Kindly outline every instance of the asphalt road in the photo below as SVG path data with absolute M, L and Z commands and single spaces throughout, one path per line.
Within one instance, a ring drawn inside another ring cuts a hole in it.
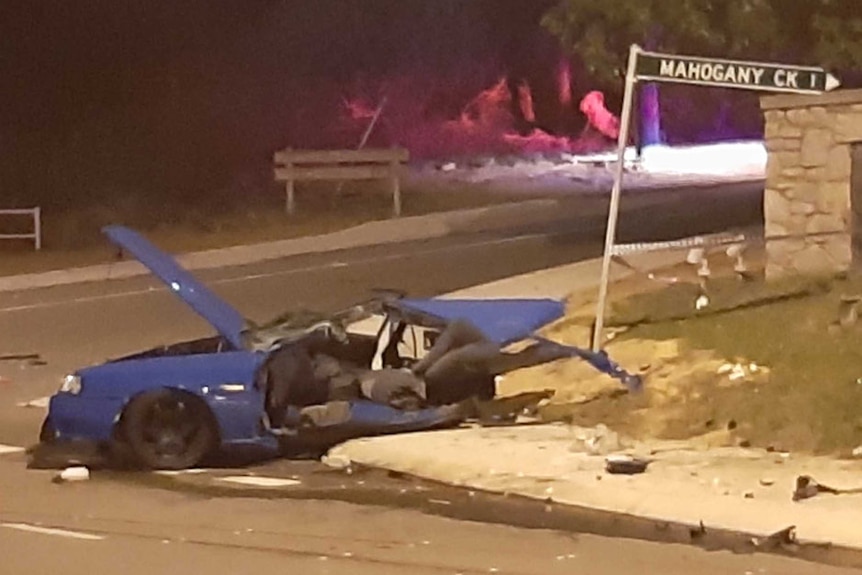
M 302 573 L 573 573 L 617 574 L 635 570 L 669 575 L 687 573 L 843 573 L 847 571 L 773 557 L 711 553 L 695 548 L 461 521 L 428 515 L 407 509 L 353 504 L 331 500 L 281 500 L 229 497 L 171 491 L 96 473 L 93 480 L 78 484 L 53 484 L 50 472 L 24 469 L 24 454 L 0 455 L 0 571 L 11 573 L 54 573 L 128 572 L 237 573 L 291 570 Z M 298 305 L 330 310 L 364 298 L 372 287 L 397 287 L 419 296 L 428 296 L 516 274 L 593 257 L 601 253 L 604 218 L 597 214 L 575 215 L 544 226 L 294 258 L 202 273 L 202 277 L 250 318 L 258 321 Z M 63 373 L 89 363 L 152 346 L 210 333 L 208 326 L 148 278 L 126 280 L 0 295 L 0 352 L 5 353 L 39 353 L 46 364 L 0 361 L 0 444 L 24 446 L 34 442 L 44 410 L 16 404 L 53 393 Z M 633 210 L 621 219 L 621 241 L 666 239 L 758 223 L 760 199 L 756 189 L 681 196 L 661 207 Z
M 96 474 L 88 483 L 52 484 L 48 472 L 26 471 L 17 456 L 0 460 L 0 549 L 3 573 L 52 574 L 127 573 L 131 575 L 149 575 L 154 573 L 219 574 L 291 572 L 307 574 L 527 574 L 544 575 L 580 573 L 603 575 L 638 572 L 671 575 L 781 574 L 848 574 L 854 571 L 772 556 L 708 552 L 691 546 L 658 544 L 641 541 L 455 520 L 404 509 L 352 504 L 331 500 L 298 500 L 263 498 L 215 497 L 154 489 Z

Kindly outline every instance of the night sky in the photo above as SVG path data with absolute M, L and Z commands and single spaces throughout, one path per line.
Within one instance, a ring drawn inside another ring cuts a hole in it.
M 6 205 L 65 206 L 115 201 L 119 198 L 196 199 L 230 187 L 250 173 L 259 188 L 271 183 L 271 152 L 286 146 L 353 146 L 357 139 L 356 133 L 339 132 L 337 113 L 347 92 L 362 78 L 414 78 L 434 88 L 420 95 L 452 117 L 478 92 L 505 74 L 515 83 L 525 79 L 532 88 L 539 127 L 565 135 L 577 134 L 583 123 L 577 112 L 569 113 L 568 123 L 560 121 L 556 71 L 561 48 L 538 24 L 541 16 L 556 0 L 10 0 L 0 3 L 0 185 Z M 672 120 L 680 127 L 703 113 L 710 98 L 719 105 L 724 97 L 704 94 L 696 100 L 684 93 L 673 106 Z M 733 108 L 733 116 L 756 131 L 761 120 L 755 96 L 735 94 L 744 104 Z M 575 101 L 592 88 L 574 61 L 573 84 Z M 613 110 L 620 95 L 611 91 L 606 99 Z M 708 116 L 697 130 L 710 129 Z
M 329 118 L 307 113 L 309 94 L 323 85 L 344 86 L 357 77 L 406 74 L 433 76 L 482 65 L 490 78 L 502 72 L 528 77 L 540 92 L 553 70 L 557 44 L 542 31 L 537 22 L 550 1 L 528 0 L 107 0 L 47 1 L 21 0 L 3 3 L 0 11 L 0 66 L 3 80 L 0 95 L 0 176 L 7 195 L 44 198 L 51 187 L 52 201 L 72 201 L 83 187 L 111 190 L 133 186 L 184 189 L 217 185 L 234 170 L 268 159 L 273 149 L 312 136 Z

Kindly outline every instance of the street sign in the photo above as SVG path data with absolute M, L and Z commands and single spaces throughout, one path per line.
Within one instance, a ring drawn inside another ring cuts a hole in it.
M 602 337 L 607 300 L 611 258 L 613 257 L 624 167 L 624 157 L 628 143 L 635 84 L 641 80 L 690 84 L 764 91 L 805 94 L 817 94 L 833 90 L 840 86 L 840 81 L 822 68 L 696 57 L 648 52 L 633 43 L 629 51 L 617 149 L 617 161 L 611 194 L 596 314 L 592 340 L 592 351 L 599 351 L 602 347 Z
M 637 58 L 636 75 L 638 80 L 646 80 L 778 92 L 801 93 L 816 94 L 832 90 L 840 86 L 839 80 L 822 68 L 696 57 L 664 54 L 640 51 Z

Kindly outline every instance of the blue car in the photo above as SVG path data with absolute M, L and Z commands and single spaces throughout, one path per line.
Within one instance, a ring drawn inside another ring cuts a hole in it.
M 163 252 L 133 230 L 120 226 L 107 226 L 103 231 L 116 246 L 135 257 L 174 293 L 214 328 L 214 336 L 152 349 L 79 370 L 66 376 L 58 392 L 53 396 L 39 437 L 42 445 L 96 445 L 148 469 L 181 469 L 196 466 L 209 455 L 248 446 L 274 455 L 326 448 L 352 437 L 424 430 L 456 426 L 467 417 L 458 402 L 476 395 L 493 396 L 494 378 L 484 374 L 468 385 L 460 381 L 445 403 L 416 405 L 405 408 L 359 396 L 330 402 L 322 392 L 317 404 L 278 406 L 281 411 L 273 413 L 271 400 L 280 384 L 278 377 L 291 370 L 294 352 L 311 338 L 325 337 L 328 357 L 366 370 L 404 367 L 427 352 L 441 332 L 454 321 L 467 321 L 489 340 L 501 346 L 530 337 L 539 328 L 563 316 L 563 302 L 545 299 L 519 300 L 481 300 L 409 299 L 398 296 L 382 297 L 333 315 L 292 314 L 257 327 Z M 604 356 L 542 340 L 544 344 L 583 358 L 630 386 L 640 384 Z M 350 326 L 373 325 L 362 334 Z M 316 383 L 304 382 L 314 397 Z

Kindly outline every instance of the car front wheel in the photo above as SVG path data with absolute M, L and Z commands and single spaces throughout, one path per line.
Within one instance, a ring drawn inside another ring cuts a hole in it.
M 206 405 L 196 397 L 167 389 L 145 393 L 133 400 L 125 410 L 122 422 L 122 434 L 135 459 L 146 468 L 171 470 L 184 469 L 195 466 L 216 446 L 216 432 Z

